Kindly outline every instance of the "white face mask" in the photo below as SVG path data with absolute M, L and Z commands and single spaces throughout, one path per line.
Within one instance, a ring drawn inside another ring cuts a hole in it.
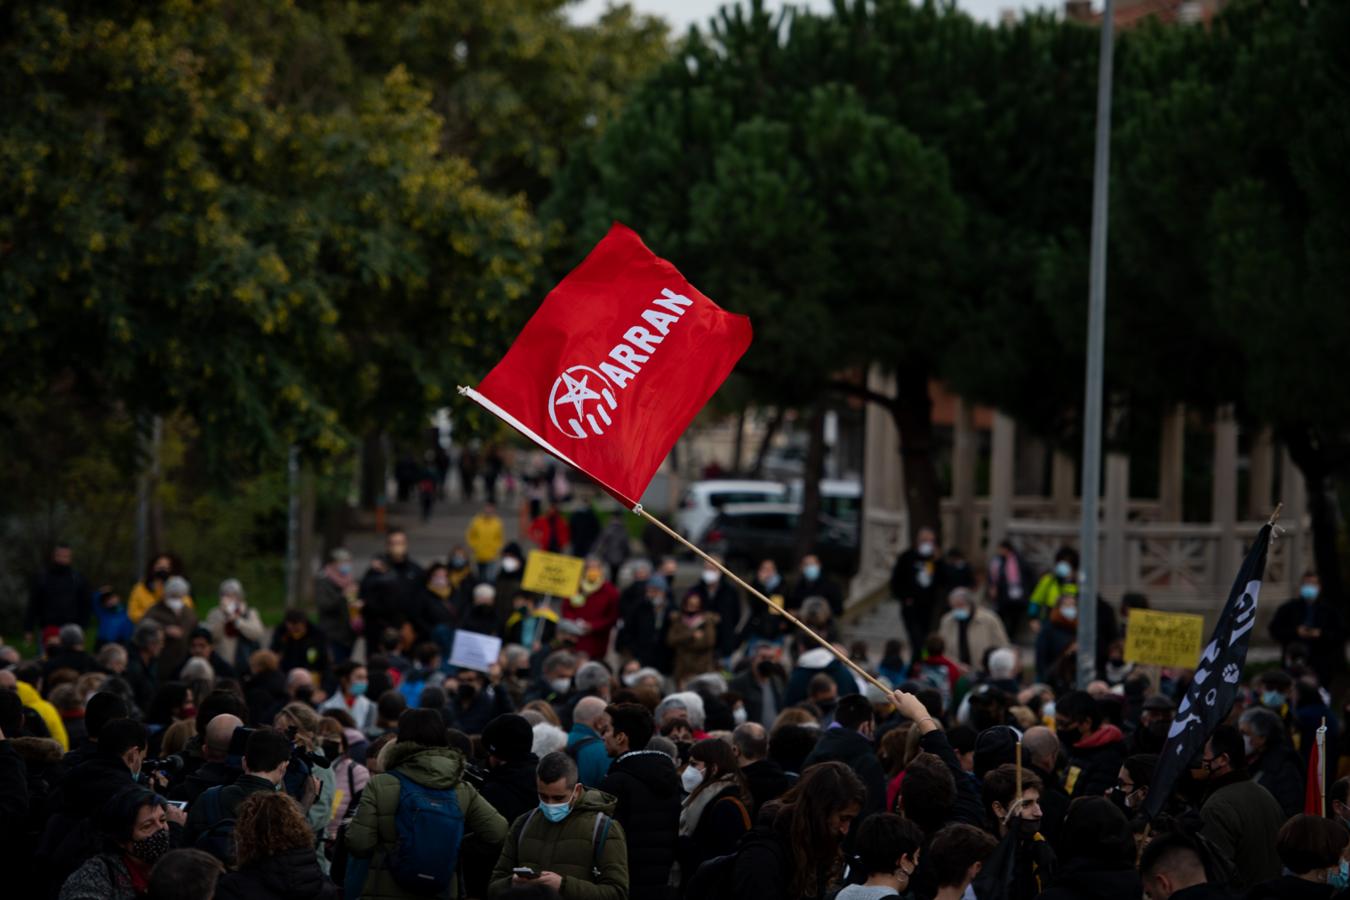
M 698 788 L 703 781 L 704 776 L 701 771 L 691 764 L 685 770 L 682 775 L 682 783 L 686 793 L 691 793 Z
M 171 597 L 165 599 L 165 602 L 168 607 L 176 613 L 181 612 L 185 605 L 185 601 L 181 598 Z
M 736 707 L 733 711 L 733 720 L 737 725 L 744 724 L 747 720 L 748 716 L 745 708 L 743 707 Z
M 567 692 L 571 685 L 571 679 L 550 679 L 549 684 L 555 693 L 563 694 Z
M 917 549 L 920 556 L 927 558 L 932 556 L 935 551 L 934 543 L 929 541 L 919 542 Z
M 504 557 L 501 562 L 501 566 L 504 572 L 509 573 L 514 573 L 520 568 L 520 561 L 513 557 Z
M 704 570 L 701 575 L 702 581 L 706 584 L 711 585 L 716 583 L 720 578 L 720 573 L 715 570 Z
M 638 673 L 629 673 L 622 676 L 622 682 L 627 687 L 633 687 L 638 683 L 639 677 Z

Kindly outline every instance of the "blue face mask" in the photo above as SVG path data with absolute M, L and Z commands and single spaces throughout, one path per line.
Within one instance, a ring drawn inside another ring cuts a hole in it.
M 809 581 L 815 581 L 821 576 L 821 567 L 817 564 L 812 564 L 803 567 L 802 571 L 805 578 Z
M 1317 599 L 1320 593 L 1318 585 L 1310 584 L 1303 584 L 1300 589 L 1300 596 L 1307 601 L 1313 601 Z
M 1280 708 L 1284 703 L 1284 695 L 1277 691 L 1265 691 L 1262 695 L 1261 701 L 1264 706 L 1274 709 Z
M 1327 884 L 1336 889 L 1340 889 L 1350 886 L 1350 863 L 1342 858 L 1338 871 L 1328 876 Z
M 778 587 L 781 581 L 781 577 L 776 573 L 769 576 L 763 580 L 763 585 L 765 589 L 771 591 Z
M 1072 567 L 1067 561 L 1062 561 L 1055 564 L 1054 571 L 1056 576 L 1062 579 L 1068 579 L 1072 574 Z
M 539 809 L 548 820 L 553 823 L 559 823 L 566 819 L 571 810 L 571 803 L 552 804 L 541 801 L 539 804 Z
M 952 610 L 953 617 L 958 621 L 966 621 L 970 619 L 971 615 L 971 611 L 967 608 L 961 608 Z
M 349 693 L 354 696 L 361 696 L 365 694 L 368 688 L 368 682 L 353 682 L 349 688 Z

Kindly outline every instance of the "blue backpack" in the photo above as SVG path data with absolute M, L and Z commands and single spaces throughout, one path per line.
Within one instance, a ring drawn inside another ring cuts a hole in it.
M 417 894 L 433 895 L 442 893 L 449 887 L 454 876 L 465 826 L 455 789 L 441 790 L 424 787 L 401 773 L 394 771 L 389 773 L 400 782 L 400 793 L 395 821 L 397 841 L 385 860 L 391 876 L 401 888 Z

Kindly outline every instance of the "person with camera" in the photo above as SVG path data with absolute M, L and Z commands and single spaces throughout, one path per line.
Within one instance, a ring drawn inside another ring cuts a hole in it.
M 354 859 L 348 862 L 347 894 L 370 900 L 396 900 L 428 894 L 423 885 L 434 887 L 437 896 L 458 897 L 461 853 L 465 840 L 485 849 L 499 846 L 507 834 L 507 823 L 465 778 L 465 755 L 450 746 L 441 712 L 433 709 L 408 709 L 399 718 L 396 742 L 383 754 L 386 771 L 373 777 L 362 793 L 357 812 L 346 832 L 346 848 Z
M 291 742 L 279 731 L 258 728 L 248 735 L 244 746 L 243 773 L 232 784 L 206 789 L 188 811 L 186 843 L 212 853 L 227 863 L 231 863 L 230 835 L 239 806 L 252 794 L 268 792 L 275 793 L 285 777 L 292 755 Z

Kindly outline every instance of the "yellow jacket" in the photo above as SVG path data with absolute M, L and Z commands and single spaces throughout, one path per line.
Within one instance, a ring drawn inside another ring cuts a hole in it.
M 17 692 L 23 706 L 30 708 L 37 712 L 43 721 L 49 732 L 51 737 L 61 745 L 63 752 L 70 752 L 69 739 L 60 715 L 52 704 L 42 698 L 32 686 L 20 680 L 17 684 Z
M 467 541 L 473 553 L 476 562 L 487 563 L 496 559 L 500 554 L 504 545 L 504 533 L 502 519 L 498 516 L 487 516 L 481 513 L 473 517 L 466 532 Z
M 142 582 L 138 582 L 132 589 L 128 604 L 128 615 L 132 622 L 139 622 L 148 610 L 161 599 L 163 591 L 161 585 L 152 591 Z M 191 596 L 184 597 L 186 606 L 190 608 L 195 608 Z

